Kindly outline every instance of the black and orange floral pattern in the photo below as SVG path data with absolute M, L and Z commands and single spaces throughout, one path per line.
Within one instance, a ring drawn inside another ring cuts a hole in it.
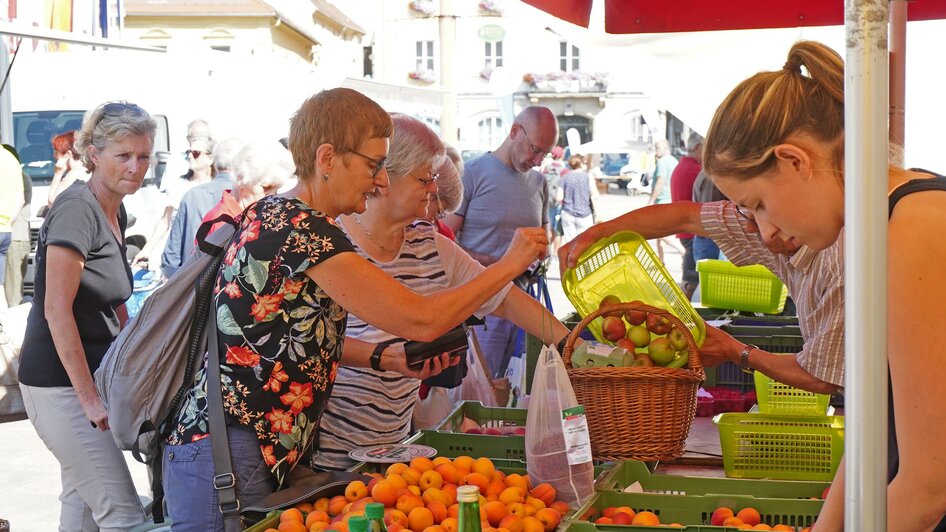
M 280 484 L 311 443 L 332 387 L 340 357 L 348 313 L 327 296 L 304 272 L 309 268 L 339 253 L 353 251 L 352 244 L 332 219 L 293 199 L 266 197 L 248 209 L 240 221 L 240 230 L 226 252 L 214 293 L 221 352 L 221 385 L 229 421 L 253 427 L 259 437 L 262 456 Z M 178 445 L 208 437 L 206 365 L 196 374 L 194 385 L 186 397 L 169 443 Z

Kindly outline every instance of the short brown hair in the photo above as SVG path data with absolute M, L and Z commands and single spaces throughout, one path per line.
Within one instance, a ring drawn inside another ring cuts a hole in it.
M 830 146 L 833 166 L 838 170 L 843 167 L 844 89 L 844 64 L 839 54 L 825 45 L 812 41 L 801 41 L 794 44 L 789 52 L 787 61 L 781 70 L 758 73 L 739 84 L 722 102 L 715 113 L 704 141 L 703 168 L 711 176 L 722 175 L 748 179 L 768 171 L 775 163 L 774 148 L 794 135 L 804 134 Z M 803 65 L 808 73 L 807 77 L 802 72 Z
M 388 138 L 392 135 L 393 125 L 389 114 L 370 98 L 354 90 L 345 88 L 336 88 L 322 91 L 308 98 L 291 118 L 288 145 L 300 180 L 314 176 L 316 172 L 316 150 L 323 144 L 331 144 L 338 154 L 348 154 L 356 150 L 365 140 L 373 138 Z

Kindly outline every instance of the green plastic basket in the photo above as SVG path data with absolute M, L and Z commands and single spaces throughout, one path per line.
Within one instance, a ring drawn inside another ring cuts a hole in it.
M 708 307 L 772 314 L 779 314 L 784 307 L 787 296 L 787 289 L 780 280 L 765 267 L 761 265 L 738 267 L 727 261 L 704 259 L 697 263 L 700 280 L 701 303 Z
M 576 268 L 567 269 L 562 277 L 563 290 L 580 315 L 585 316 L 598 309 L 601 301 L 607 294 L 616 296 L 623 302 L 640 301 L 648 305 L 664 309 L 674 314 L 690 331 L 698 346 L 702 344 L 706 334 L 704 322 L 677 285 L 644 238 L 630 231 L 621 231 L 597 242 L 579 256 Z M 593 321 L 587 328 L 599 341 L 612 344 L 601 335 L 601 317 Z
M 719 430 L 724 469 L 727 476 L 739 478 L 762 478 L 831 481 L 843 455 L 844 447 L 844 416 L 795 416 L 754 413 L 722 413 L 713 418 Z
M 813 393 L 790 386 L 774 380 L 755 370 L 754 379 L 760 413 L 765 414 L 810 415 L 825 416 L 830 402 L 830 395 Z
M 737 512 L 745 507 L 752 507 L 758 511 L 763 522 L 770 525 L 781 524 L 797 527 L 810 526 L 817 517 L 823 504 L 823 500 L 799 499 L 769 499 L 733 494 L 671 495 L 640 493 L 599 492 L 575 513 L 575 520 L 568 523 L 565 528 L 568 532 L 641 531 L 664 532 L 675 529 L 664 526 L 647 526 L 595 525 L 587 520 L 599 517 L 603 508 L 627 506 L 636 511 L 650 511 L 657 515 L 663 525 L 674 523 L 682 524 L 686 528 L 674 530 L 699 531 L 722 531 L 735 529 L 710 525 L 712 513 L 717 507 L 726 506 Z
M 759 480 L 724 478 L 695 477 L 655 474 L 650 472 L 645 463 L 631 460 L 617 463 L 604 475 L 598 478 L 595 490 L 623 492 L 629 488 L 647 493 L 673 495 L 690 495 L 727 494 L 751 496 L 755 498 L 808 499 L 821 496 L 824 490 L 830 483 L 821 481 Z
M 526 427 L 527 409 L 521 409 L 494 407 L 487 407 L 478 401 L 461 401 L 454 409 L 441 423 L 436 430 L 441 431 L 457 433 L 461 432 L 461 425 L 465 418 L 474 421 L 482 429 L 507 429 L 511 427 Z

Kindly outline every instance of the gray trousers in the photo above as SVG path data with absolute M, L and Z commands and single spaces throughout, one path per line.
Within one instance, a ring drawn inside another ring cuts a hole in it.
M 116 445 L 109 431 L 103 432 L 93 427 L 85 415 L 72 387 L 36 387 L 20 384 L 26 411 L 37 433 L 61 465 L 62 492 L 60 496 L 61 508 L 59 532 L 125 531 L 144 522 L 145 516 L 123 454 Z

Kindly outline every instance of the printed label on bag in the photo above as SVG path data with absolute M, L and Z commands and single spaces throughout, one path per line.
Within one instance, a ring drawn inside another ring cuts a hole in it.
M 566 449 L 566 453 L 569 465 L 576 465 L 593 461 L 592 459 L 590 440 L 584 407 L 581 405 L 575 407 L 562 410 L 562 426 Z

